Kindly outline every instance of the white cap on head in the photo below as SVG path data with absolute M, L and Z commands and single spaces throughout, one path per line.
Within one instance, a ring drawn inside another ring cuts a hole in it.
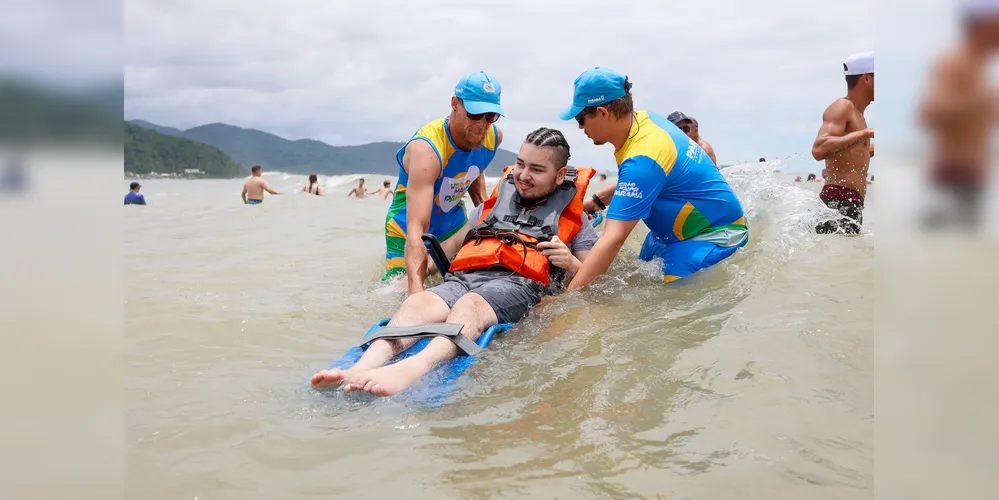
M 850 55 L 844 62 L 844 75 L 860 75 L 870 73 L 874 73 L 874 51 L 870 51 Z

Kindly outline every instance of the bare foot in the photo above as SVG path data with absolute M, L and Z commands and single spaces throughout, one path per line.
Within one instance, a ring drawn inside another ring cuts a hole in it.
M 393 352 L 391 345 L 385 340 L 377 340 L 369 347 L 357 362 L 346 370 L 335 368 L 318 372 L 311 377 L 312 388 L 323 389 L 343 384 L 349 377 L 381 366 L 392 358 Z M 347 386 L 345 390 L 349 393 L 351 387 Z
M 414 358 L 410 358 L 393 364 L 354 374 L 348 375 L 348 380 L 345 391 L 361 390 L 377 396 L 390 396 L 398 393 L 414 383 L 428 371 L 428 367 L 421 363 L 408 362 Z
M 345 381 L 350 375 L 349 371 L 345 371 L 338 368 L 320 371 L 313 375 L 311 379 L 311 384 L 313 388 L 320 389 L 328 388 L 339 385 Z

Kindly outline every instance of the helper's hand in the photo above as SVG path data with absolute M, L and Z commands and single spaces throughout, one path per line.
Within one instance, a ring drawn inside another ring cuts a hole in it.
M 551 241 L 538 243 L 538 248 L 542 250 L 542 254 L 548 257 L 550 263 L 555 266 L 566 270 L 573 273 L 578 269 L 579 262 L 571 253 L 565 243 L 560 240 L 558 236 L 554 236 Z
M 596 204 L 592 196 L 589 196 L 584 199 L 583 205 L 583 209 L 585 213 L 592 215 L 600 209 Z

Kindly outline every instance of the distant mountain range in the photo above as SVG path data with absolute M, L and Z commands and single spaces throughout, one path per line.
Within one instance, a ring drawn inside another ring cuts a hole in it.
M 340 175 L 364 173 L 396 175 L 398 171 L 395 155 L 404 142 L 378 142 L 354 146 L 332 146 L 320 141 L 311 139 L 289 140 L 260 130 L 248 129 L 221 123 L 215 123 L 183 130 L 138 120 L 131 120 L 132 124 L 163 134 L 195 140 L 214 146 L 245 167 L 260 165 L 266 170 L 298 174 L 316 173 L 326 175 Z M 517 155 L 501 148 L 497 153 L 492 164 L 501 168 L 514 163 Z
M 151 173 L 184 175 L 188 170 L 201 172 L 197 176 L 212 178 L 234 178 L 248 175 L 248 170 L 234 161 L 216 147 L 197 141 L 156 132 L 125 121 L 123 147 L 125 172 L 142 175 Z
M 153 130 L 162 134 L 169 135 L 179 135 L 183 132 L 181 130 L 173 127 L 166 127 L 158 125 L 142 120 L 131 120 L 130 123 L 137 126 Z

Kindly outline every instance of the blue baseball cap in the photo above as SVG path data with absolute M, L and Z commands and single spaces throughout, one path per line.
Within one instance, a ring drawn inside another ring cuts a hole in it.
M 469 74 L 461 78 L 455 88 L 455 96 L 461 99 L 466 110 L 472 114 L 495 113 L 503 115 L 503 111 L 500 105 L 501 85 L 496 79 L 482 71 Z
M 625 96 L 629 91 L 631 86 L 626 76 L 606 68 L 595 67 L 587 70 L 575 79 L 574 88 L 573 103 L 560 113 L 559 117 L 563 120 L 571 120 L 586 107 L 602 105 Z

